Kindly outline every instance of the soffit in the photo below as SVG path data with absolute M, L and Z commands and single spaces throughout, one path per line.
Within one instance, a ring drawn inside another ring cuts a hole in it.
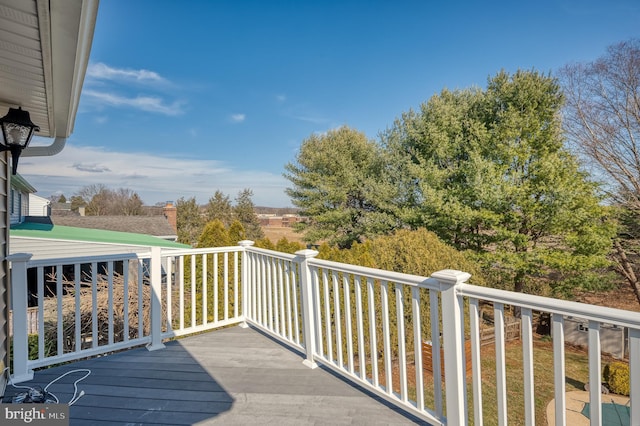
M 32 121 L 40 127 L 39 137 L 68 137 L 73 129 L 81 89 L 87 67 L 99 0 L 0 0 L 0 116 L 5 115 L 9 107 L 21 107 L 30 113 Z

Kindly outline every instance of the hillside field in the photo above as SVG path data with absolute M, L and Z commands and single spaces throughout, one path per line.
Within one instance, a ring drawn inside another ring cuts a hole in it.
M 272 241 L 275 244 L 284 237 L 288 240 L 303 243 L 301 234 L 297 233 L 290 227 L 264 226 L 261 227 L 265 235 L 265 237 Z

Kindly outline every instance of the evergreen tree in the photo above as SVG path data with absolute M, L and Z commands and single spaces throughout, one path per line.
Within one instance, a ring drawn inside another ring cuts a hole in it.
M 72 211 L 76 212 L 78 211 L 80 207 L 85 207 L 86 203 L 82 197 L 78 195 L 76 195 L 71 197 L 70 202 L 71 206 L 70 206 Z
M 214 196 L 210 198 L 206 206 L 205 215 L 207 221 L 220 220 L 226 227 L 230 226 L 234 219 L 234 210 L 230 201 L 229 197 L 217 189 Z
M 214 220 L 207 223 L 204 228 L 198 239 L 197 246 L 201 248 L 214 247 L 225 247 L 231 245 L 229 233 L 222 222 L 219 220 Z
M 231 224 L 228 229 L 229 239 L 230 244 L 234 245 L 239 242 L 247 239 L 245 230 L 243 224 L 238 220 L 234 220 Z
M 200 213 L 200 209 L 196 202 L 195 197 L 185 200 L 183 196 L 176 203 L 177 217 L 178 241 L 186 244 L 195 245 L 204 227 L 204 221 Z
M 241 223 L 245 230 L 246 234 L 246 238 L 254 241 L 264 237 L 264 234 L 261 228 L 259 220 L 255 212 L 255 207 L 252 200 L 253 192 L 249 189 L 245 189 L 239 192 L 235 200 L 236 204 L 233 209 L 236 219 Z
M 389 210 L 390 203 L 395 193 L 395 185 L 385 178 L 385 165 L 379 148 L 375 142 L 368 140 L 364 134 L 345 126 L 322 135 L 313 135 L 303 142 L 295 162 L 287 164 L 285 177 L 294 185 L 286 190 L 294 205 L 302 209 L 300 214 L 310 219 L 298 226 L 305 231 L 305 241 L 312 243 L 327 240 L 342 247 L 349 247 L 354 243 L 369 237 L 390 232 L 398 225 Z
M 424 226 L 458 249 L 470 249 L 482 255 L 486 262 L 508 279 L 515 291 L 536 291 L 533 277 L 552 272 L 560 277 L 578 282 L 574 276 L 607 265 L 606 255 L 610 251 L 613 228 L 606 220 L 606 210 L 600 203 L 596 185 L 579 169 L 577 160 L 563 147 L 560 112 L 564 97 L 556 79 L 531 71 L 520 71 L 512 75 L 502 72 L 490 79 L 486 90 L 444 91 L 422 106 L 420 112 L 405 113 L 383 137 L 401 192 L 399 211 L 404 222 L 415 228 Z

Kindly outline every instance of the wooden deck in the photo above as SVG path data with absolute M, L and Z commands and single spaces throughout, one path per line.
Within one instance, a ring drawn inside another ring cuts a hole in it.
M 371 425 L 413 424 L 419 421 L 358 388 L 354 387 L 322 368 L 310 369 L 302 364 L 302 356 L 254 329 L 232 327 L 167 343 L 166 349 L 149 352 L 144 347 L 36 372 L 34 380 L 20 385 L 43 386 L 67 371 L 83 368 L 90 369 L 92 374 L 77 385 L 85 394 L 71 409 L 71 425 L 110 424 L 203 424 L 245 425 L 266 424 L 291 425 L 319 424 L 334 425 L 354 424 Z M 48 388 L 63 402 L 69 402 L 73 393 L 73 382 L 84 375 L 79 372 L 65 377 Z M 12 395 L 21 391 L 8 385 L 4 401 L 9 402 Z

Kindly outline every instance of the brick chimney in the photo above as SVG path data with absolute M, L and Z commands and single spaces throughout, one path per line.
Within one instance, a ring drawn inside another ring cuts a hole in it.
M 166 205 L 163 208 L 163 213 L 165 217 L 174 230 L 177 236 L 177 209 L 174 205 L 172 201 L 167 201 Z

